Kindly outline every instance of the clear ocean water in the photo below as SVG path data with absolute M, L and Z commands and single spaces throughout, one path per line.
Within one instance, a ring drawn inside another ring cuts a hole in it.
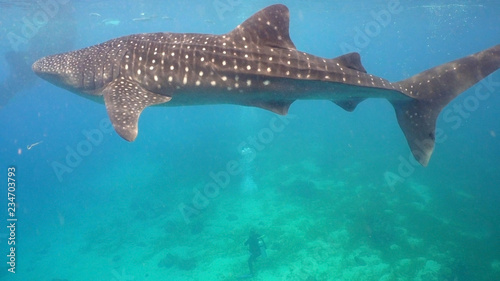
M 454 100 L 443 111 L 436 126 L 447 136 L 437 145 L 427 168 L 415 164 L 391 106 L 386 100 L 368 99 L 350 114 L 329 101 L 297 101 L 291 106 L 288 117 L 281 117 L 261 109 L 227 105 L 161 108 L 146 108 L 140 119 L 140 134 L 134 143 L 126 142 L 111 129 L 104 105 L 83 98 L 33 76 L 28 65 L 46 55 L 78 49 L 128 34 L 165 31 L 223 34 L 274 1 L 215 0 L 211 1 L 108 1 L 44 0 L 40 1 L 0 1 L 0 121 L 1 193 L 0 260 L 0 280 L 80 281 L 177 280 L 236 280 L 248 274 L 248 246 L 244 245 L 252 228 L 264 237 L 268 254 L 255 261 L 255 275 L 248 280 L 372 280 L 453 281 L 500 280 L 500 71 L 495 73 Z M 299 50 L 329 58 L 357 50 L 368 72 L 396 82 L 426 69 L 485 49 L 500 43 L 500 7 L 497 1 L 323 1 L 281 1 L 290 8 L 290 36 Z M 8 170 L 15 167 L 15 216 L 8 216 Z M 8 219 L 17 219 L 13 230 Z

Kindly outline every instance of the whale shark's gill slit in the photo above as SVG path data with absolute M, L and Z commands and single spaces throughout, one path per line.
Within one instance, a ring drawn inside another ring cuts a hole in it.
M 122 75 L 122 72 L 121 67 L 129 64 L 129 59 L 127 59 L 127 56 L 130 57 L 130 53 L 129 50 L 127 50 L 123 52 L 123 54 L 116 59 L 114 65 L 113 70 L 114 74 L 116 72 L 116 76 L 114 75 L 113 74 L 113 79 L 114 79 Z M 116 67 L 116 71 L 115 70 Z
M 76 87 L 82 90 L 85 90 L 85 82 L 84 84 L 85 79 L 86 71 L 83 71 L 80 76 L 80 84 Z M 83 67 L 85 67 L 84 65 Z
M 87 86 L 90 88 L 96 88 L 96 77 L 97 79 L 96 75 L 98 68 L 94 68 L 92 72 L 92 79 L 89 81 L 91 81 L 91 85 Z

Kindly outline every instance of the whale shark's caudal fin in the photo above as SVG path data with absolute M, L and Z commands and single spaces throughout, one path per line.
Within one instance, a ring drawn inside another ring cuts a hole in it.
M 493 72 L 500 68 L 500 44 L 496 46 L 466 57 L 435 67 L 402 81 L 395 83 L 398 87 L 402 85 L 402 91 L 413 99 L 401 101 L 391 101 L 395 109 L 398 121 L 400 126 L 403 131 L 412 152 L 414 156 L 423 166 L 427 166 L 429 160 L 434 148 L 435 138 L 435 129 L 437 117 L 443 108 L 452 100 L 457 96 Z

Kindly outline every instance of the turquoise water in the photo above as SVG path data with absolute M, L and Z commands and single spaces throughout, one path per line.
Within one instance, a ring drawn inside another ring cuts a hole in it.
M 267 1 L 58 1 L 0 2 L 0 43 L 1 47 L 0 76 L 2 95 L 0 142 L 2 196 L 1 259 L 0 280 L 76 281 L 81 280 L 125 281 L 130 280 L 234 280 L 247 273 L 248 248 L 244 244 L 251 228 L 264 236 L 268 256 L 256 259 L 254 280 L 449 280 L 500 280 L 500 190 L 499 138 L 500 72 L 494 73 L 482 83 L 461 95 L 443 110 L 437 125 L 445 133 L 445 140 L 437 144 L 428 167 L 415 166 L 391 105 L 385 100 L 366 100 L 351 114 L 328 101 L 296 101 L 285 118 L 260 109 L 225 105 L 146 109 L 140 119 L 140 134 L 134 143 L 125 142 L 110 127 L 105 107 L 35 78 L 23 65 L 49 54 L 81 48 L 127 34 L 162 31 L 225 34 L 255 12 L 275 2 Z M 500 44 L 500 8 L 496 1 L 314 1 L 282 1 L 290 8 L 290 36 L 299 50 L 326 57 L 334 57 L 349 51 L 358 51 L 368 72 L 395 82 L 437 65 Z M 9 272 L 10 236 L 7 219 L 7 168 L 15 166 L 16 191 L 15 274 Z M 464 115 L 453 110 L 457 105 L 467 109 Z

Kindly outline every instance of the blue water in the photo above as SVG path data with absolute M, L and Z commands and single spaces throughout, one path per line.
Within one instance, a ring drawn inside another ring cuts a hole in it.
M 0 142 L 2 196 L 0 237 L 1 263 L 0 280 L 117 280 L 234 280 L 247 272 L 248 248 L 243 245 L 251 228 L 262 234 L 267 245 L 267 258 L 257 258 L 255 280 L 500 280 L 500 140 L 500 71 L 452 101 L 442 112 L 437 125 L 446 137 L 437 145 L 428 167 L 416 166 L 388 101 L 368 99 L 350 114 L 328 101 L 297 101 L 291 107 L 287 119 L 261 109 L 225 105 L 146 109 L 141 117 L 139 135 L 134 143 L 125 142 L 111 129 L 105 107 L 40 80 L 24 69 L 14 76 L 4 56 L 9 52 L 28 64 L 45 55 L 78 49 L 127 34 L 164 31 L 224 34 L 262 8 L 275 3 L 271 1 L 50 1 L 51 8 L 30 1 L 0 1 L 0 76 L 2 95 Z M 347 51 L 358 51 L 368 72 L 395 82 L 432 67 L 482 50 L 500 43 L 500 5 L 493 1 L 281 1 L 290 8 L 290 33 L 297 49 L 324 57 L 335 57 Z M 10 272 L 7 220 L 7 168 L 13 166 L 16 170 L 15 274 Z M 250 160 L 241 152 L 245 146 L 254 150 Z M 453 111 L 455 105 L 467 108 L 464 116 Z M 232 164 L 239 163 L 240 173 L 234 172 Z M 380 14 L 390 15 L 382 21 Z

